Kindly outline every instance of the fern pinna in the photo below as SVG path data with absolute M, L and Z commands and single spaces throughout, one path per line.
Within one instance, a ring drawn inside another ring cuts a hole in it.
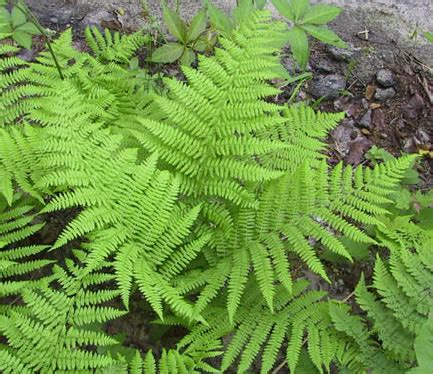
M 140 32 L 126 37 L 94 29 L 85 31 L 92 54 L 73 49 L 71 30 L 64 32 L 52 45 L 64 78 L 60 79 L 53 57 L 45 51 L 30 64 L 12 56 L 16 49 L 1 45 L 0 82 L 0 228 L 2 293 L 0 328 L 4 344 L 0 346 L 1 368 L 4 372 L 59 372 L 184 373 L 216 372 L 217 355 L 223 354 L 220 370 L 246 372 L 260 359 L 260 372 L 272 372 L 284 349 L 284 362 L 292 372 L 329 371 L 334 366 L 354 372 L 423 368 L 424 361 L 410 349 L 420 345 L 418 335 L 430 321 L 431 302 L 421 298 L 431 281 L 431 255 L 421 236 L 389 224 L 389 199 L 416 158 L 407 156 L 371 168 L 327 165 L 324 139 L 343 116 L 316 112 L 304 105 L 284 106 L 271 103 L 269 97 L 280 93 L 269 81 L 287 77 L 277 58 L 284 41 L 284 27 L 266 12 L 256 11 L 226 38 L 221 39 L 213 57 L 201 56 L 197 69 L 183 67 L 187 82 L 166 79 L 167 96 L 154 91 L 151 84 L 129 66 L 129 60 L 148 38 Z M 310 287 L 303 274 L 307 268 L 329 282 L 330 278 L 322 254 L 325 249 L 353 262 L 344 239 L 390 249 L 390 260 L 377 258 L 374 284 L 379 300 L 361 282 L 355 291 L 358 304 L 368 313 L 366 319 L 351 315 L 348 305 L 329 300 L 327 293 Z M 122 344 L 106 334 L 102 326 L 109 320 L 128 313 L 131 296 L 137 290 L 163 325 L 181 324 L 190 331 L 175 347 L 155 354 L 136 351 L 133 356 L 111 349 Z M 34 245 L 46 216 L 65 210 L 74 212 L 74 217 L 49 245 Z

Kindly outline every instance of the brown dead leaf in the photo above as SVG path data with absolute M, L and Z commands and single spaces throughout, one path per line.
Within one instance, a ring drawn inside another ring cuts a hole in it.
M 381 104 L 377 103 L 373 103 L 371 104 L 370 104 L 369 108 L 375 110 L 373 109 L 377 109 L 381 108 Z
M 372 120 L 373 127 L 377 130 L 375 131 L 381 131 L 385 130 L 385 114 L 382 109 L 377 109 L 373 111 Z
M 407 119 L 414 119 L 418 118 L 421 113 L 422 107 L 423 109 L 425 105 L 425 101 L 419 93 L 415 93 L 412 97 L 403 108 L 403 111 Z
M 368 139 L 364 137 L 359 138 L 350 144 L 349 152 L 345 159 L 347 163 L 355 166 L 359 164 L 363 161 L 364 157 L 364 155 L 371 147 L 373 143 Z
M 113 20 L 115 19 L 111 20 L 103 20 L 101 21 L 101 25 L 104 29 L 105 28 L 116 31 L 122 31 L 123 29 L 123 27 L 121 23 L 117 20 Z
M 365 97 L 370 101 L 373 97 L 376 91 L 377 87 L 374 85 L 368 85 L 366 88 L 365 93 Z

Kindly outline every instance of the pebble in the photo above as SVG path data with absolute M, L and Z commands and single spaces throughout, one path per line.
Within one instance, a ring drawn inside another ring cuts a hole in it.
M 340 61 L 347 62 L 354 58 L 355 54 L 355 50 L 350 46 L 347 48 L 340 48 L 333 46 L 328 46 L 328 50 L 331 55 L 335 60 Z
M 290 54 L 282 59 L 282 63 L 283 65 L 290 74 L 293 75 L 304 72 L 299 66 L 298 64 Z M 312 64 L 308 63 L 305 69 L 306 72 L 310 72 L 313 70 L 311 65 Z
M 372 127 L 372 111 L 370 108 L 361 118 L 358 123 L 360 127 L 367 129 L 371 129 Z
M 390 88 L 382 89 L 378 87 L 374 96 L 376 100 L 383 101 L 390 99 L 395 96 L 396 92 L 393 87 Z
M 396 83 L 395 76 L 393 72 L 391 70 L 387 69 L 382 69 L 377 72 L 376 77 L 377 82 L 382 86 L 382 87 L 387 88 L 393 87 Z
M 82 22 L 83 26 L 100 26 L 102 21 L 107 21 L 114 20 L 114 15 L 109 12 L 105 10 L 97 10 L 95 11 L 87 14 L 85 18 L 84 18 Z
M 336 74 L 330 74 L 332 75 L 320 76 L 312 80 L 309 88 L 309 92 L 312 96 L 316 98 L 325 97 L 334 99 L 339 97 L 341 91 L 345 89 L 347 84 L 345 79 L 343 76 Z
M 327 74 L 331 73 L 335 73 L 336 70 L 334 66 L 327 60 L 321 59 L 316 64 L 315 68 L 320 72 L 327 73 Z
M 56 24 L 59 22 L 58 18 L 54 17 L 51 17 L 49 20 L 51 23 Z

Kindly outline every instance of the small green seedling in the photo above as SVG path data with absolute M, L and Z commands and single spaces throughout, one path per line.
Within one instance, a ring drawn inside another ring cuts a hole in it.
M 205 9 L 200 10 L 192 19 L 188 25 L 175 11 L 171 10 L 163 1 L 163 15 L 164 21 L 169 31 L 177 40 L 176 42 L 170 42 L 163 45 L 154 51 L 152 55 L 151 61 L 159 63 L 172 63 L 179 60 L 182 65 L 190 65 L 195 61 L 197 53 L 202 53 L 207 51 L 214 45 L 215 41 L 213 37 L 205 34 L 207 23 L 207 14 Z
M 428 31 L 424 32 L 424 36 L 429 42 L 433 43 L 433 32 L 426 32 Z
M 28 21 L 27 15 L 23 10 L 25 7 L 14 6 L 10 12 L 6 9 L 7 1 L 3 0 L 0 0 L 0 39 L 11 38 L 20 46 L 29 49 L 31 48 L 32 40 L 32 35 L 40 35 L 40 32 L 34 23 Z
M 375 165 L 382 161 L 390 161 L 396 158 L 390 153 L 384 149 L 380 148 L 375 145 L 373 145 L 367 153 L 366 155 L 366 159 L 369 160 Z
M 308 36 L 312 36 L 322 42 L 341 48 L 346 48 L 347 46 L 343 40 L 326 26 L 327 23 L 333 20 L 341 13 L 341 9 L 337 7 L 323 4 L 319 4 L 311 6 L 308 0 L 272 0 L 273 4 L 280 14 L 293 23 L 293 27 L 288 32 L 288 37 L 292 52 L 295 59 L 301 68 L 305 69 L 310 55 Z

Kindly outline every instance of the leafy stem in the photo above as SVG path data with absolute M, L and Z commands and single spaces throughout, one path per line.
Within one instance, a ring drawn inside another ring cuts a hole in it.
M 51 55 L 55 64 L 57 70 L 62 81 L 65 79 L 61 67 L 52 47 L 50 37 L 47 33 L 45 29 L 41 25 L 36 17 L 30 9 L 24 4 L 19 1 L 13 1 L 13 5 L 18 9 L 24 14 L 26 14 L 30 22 L 32 22 L 38 30 L 45 38 L 49 52 Z

